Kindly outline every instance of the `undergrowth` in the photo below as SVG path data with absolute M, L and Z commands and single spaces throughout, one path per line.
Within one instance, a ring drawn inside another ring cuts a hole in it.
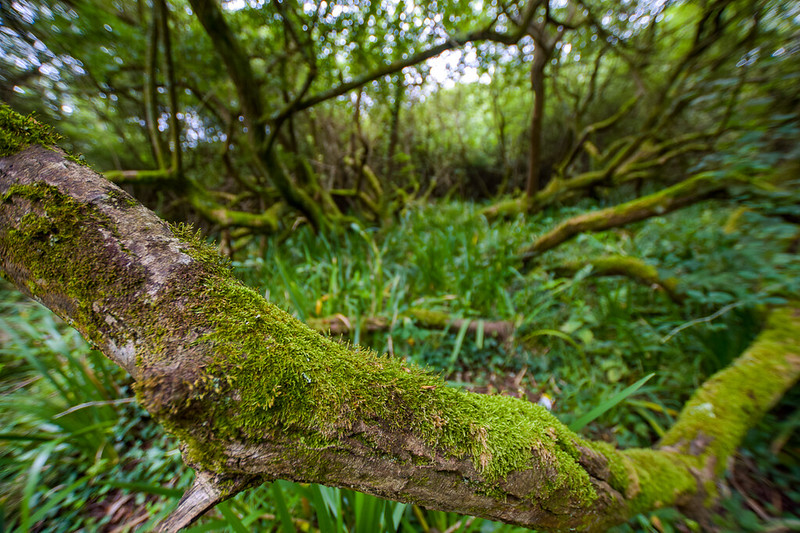
M 783 222 L 769 211 L 757 207 L 742 212 L 721 204 L 699 205 L 623 229 L 580 237 L 550 253 L 531 271 L 523 271 L 515 250 L 581 208 L 565 208 L 503 223 L 488 223 L 471 204 L 452 203 L 405 211 L 390 228 L 380 231 L 353 226 L 342 232 L 318 235 L 302 228 L 287 237 L 254 242 L 232 262 L 237 275 L 272 301 L 303 320 L 342 315 L 353 325 L 349 340 L 422 365 L 461 386 L 480 392 L 512 395 L 547 404 L 568 425 L 576 422 L 599 405 L 607 407 L 581 431 L 588 436 L 628 446 L 650 446 L 659 440 L 695 387 L 738 355 L 757 335 L 767 308 L 800 294 L 800 259 L 790 251 L 797 239 L 797 227 Z M 2 285 L 0 302 L 0 531 L 99 531 L 147 529 L 169 512 L 193 476 L 182 468 L 176 445 L 134 402 L 130 379 L 49 312 Z M 191 531 L 515 531 L 520 528 L 404 505 L 340 489 L 277 482 L 243 493 L 212 511 Z M 729 477 L 729 491 L 715 517 L 721 528 L 757 531 L 796 526 L 800 492 L 797 394 L 794 390 L 749 436 Z M 627 278 L 596 276 L 586 259 L 612 255 L 636 257 L 657 268 L 662 278 L 675 277 L 685 298 L 678 304 L 662 290 Z M 674 509 L 638 516 L 619 531 L 685 531 L 699 527 Z M 463 324 L 498 319 L 514 324 L 514 339 L 498 339 Z M 460 327 L 432 329 L 412 318 L 411 309 L 443 311 Z M 382 319 L 387 327 L 377 332 L 363 326 L 365 317 Z M 558 266 L 577 262 L 585 266 L 570 274 L 557 276 Z M 656 375 L 629 394 L 622 391 L 651 373 Z

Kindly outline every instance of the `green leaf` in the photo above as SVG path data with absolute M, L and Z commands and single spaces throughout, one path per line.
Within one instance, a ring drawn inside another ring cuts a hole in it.
M 278 512 L 278 516 L 280 520 L 280 526 L 282 533 L 296 533 L 291 516 L 288 510 L 285 500 L 282 482 L 280 480 L 273 482 L 271 489 L 273 493 L 274 502 Z
M 451 355 L 449 360 L 448 367 L 448 374 L 452 373 L 455 368 L 455 364 L 462 347 L 464 339 L 470 323 L 471 323 L 471 320 L 465 319 L 462 324 L 457 335 L 455 344 Z
M 602 402 L 596 407 L 568 426 L 570 430 L 577 432 L 621 402 L 633 394 L 655 375 L 655 373 L 651 373 L 627 388 Z

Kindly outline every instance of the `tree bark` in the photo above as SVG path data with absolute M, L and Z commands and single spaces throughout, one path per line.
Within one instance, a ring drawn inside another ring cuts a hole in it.
M 322 337 L 233 278 L 224 260 L 183 226 L 169 226 L 119 188 L 54 147 L 28 146 L 24 142 L 0 147 L 0 207 L 0 269 L 24 293 L 47 305 L 134 377 L 138 400 L 166 429 L 181 439 L 184 462 L 198 470 L 197 481 L 162 530 L 173 530 L 188 524 L 211 506 L 254 484 L 277 478 L 351 488 L 384 497 L 541 529 L 602 530 L 644 510 L 694 502 L 721 470 L 747 429 L 791 387 L 800 373 L 800 310 L 794 306 L 778 311 L 751 348 L 729 368 L 704 386 L 657 450 L 617 450 L 607 443 L 590 442 L 571 432 L 542 407 L 515 398 L 477 395 L 450 388 L 439 378 L 399 361 Z M 3 138 L 30 133 L 0 120 Z
M 543 123 L 545 99 L 545 76 L 544 71 L 551 54 L 543 43 L 536 42 L 533 61 L 531 68 L 531 84 L 534 100 L 531 120 L 529 154 L 529 165 L 526 186 L 526 197 L 531 198 L 538 192 L 541 186 L 540 182 Z

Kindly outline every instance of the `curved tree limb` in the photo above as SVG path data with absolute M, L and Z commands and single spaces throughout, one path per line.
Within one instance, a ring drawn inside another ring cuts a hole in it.
M 583 149 L 591 136 L 612 127 L 631 111 L 640 98 L 638 93 L 622 104 L 616 112 L 603 120 L 594 123 L 587 126 L 583 129 L 574 143 L 570 152 L 559 165 L 559 174 L 563 175 Z M 596 75 L 596 67 L 594 72 L 592 80 Z
M 447 387 L 441 379 L 402 362 L 323 338 L 234 279 L 217 254 L 182 228 L 171 228 L 121 190 L 90 169 L 70 161 L 59 149 L 33 145 L 29 130 L 16 127 L 13 117 L 0 117 L 0 214 L 0 269 L 24 293 L 49 306 L 134 377 L 138 399 L 159 422 L 182 441 L 184 461 L 201 472 L 201 487 L 191 488 L 172 523 L 182 526 L 213 502 L 227 498 L 255 480 L 277 478 L 347 487 L 389 498 L 545 529 L 602 530 L 639 512 L 657 507 L 691 503 L 705 488 L 741 440 L 745 428 L 770 408 L 800 375 L 800 310 L 795 306 L 778 311 L 750 349 L 727 370 L 715 376 L 693 399 L 659 449 L 619 451 L 608 444 L 587 441 L 570 431 L 544 409 L 520 399 L 472 394 Z
M 397 60 L 384 66 L 363 74 L 333 87 L 307 97 L 294 106 L 295 111 L 305 110 L 325 101 L 335 98 L 383 77 L 399 72 L 407 67 L 418 65 L 449 50 L 453 50 L 471 42 L 484 41 L 491 41 L 509 45 L 517 43 L 526 34 L 522 32 L 516 32 L 512 34 L 506 34 L 498 32 L 492 29 L 494 22 L 489 27 L 476 30 L 463 35 L 453 37 L 442 43 L 423 50 L 404 59 Z
M 572 276 L 588 264 L 592 266 L 591 276 L 626 276 L 647 286 L 659 288 L 665 292 L 672 301 L 679 304 L 685 300 L 685 294 L 680 289 L 678 281 L 675 277 L 664 278 L 659 275 L 657 268 L 644 262 L 639 258 L 617 255 L 598 257 L 590 259 L 586 262 L 572 262 L 558 266 L 552 271 L 561 276 Z
M 642 177 L 649 170 L 663 165 L 670 160 L 688 152 L 708 150 L 711 142 L 704 140 L 711 136 L 703 132 L 692 133 L 651 146 L 646 140 L 652 137 L 653 132 L 629 138 L 623 138 L 613 145 L 603 154 L 595 153 L 595 158 L 607 162 L 603 168 L 584 172 L 569 178 L 553 177 L 547 185 L 532 196 L 527 195 L 498 202 L 483 209 L 480 213 L 490 219 L 515 216 L 531 210 L 543 208 L 582 194 L 594 187 L 611 183 L 621 183 Z M 589 152 L 597 149 L 584 138 L 582 147 Z
M 579 215 L 562 222 L 552 230 L 539 237 L 534 243 L 519 250 L 524 262 L 528 262 L 542 253 L 552 249 L 581 233 L 602 231 L 668 213 L 705 199 L 724 190 L 730 185 L 747 183 L 751 181 L 740 177 L 720 178 L 713 173 L 703 173 L 695 176 L 666 189 L 620 205 Z

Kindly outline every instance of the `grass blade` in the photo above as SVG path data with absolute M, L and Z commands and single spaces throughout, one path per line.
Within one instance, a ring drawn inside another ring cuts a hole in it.
M 333 533 L 338 530 L 334 527 L 334 523 L 331 515 L 332 511 L 326 503 L 325 499 L 322 494 L 319 485 L 311 485 L 308 492 L 311 497 L 311 501 L 316 511 L 317 521 L 321 531 L 329 531 Z
M 20 526 L 19 530 L 25 532 L 29 531 L 32 524 L 30 512 L 33 506 L 32 501 L 42 473 L 49 457 L 55 447 L 56 442 L 52 442 L 43 446 L 41 450 L 37 455 L 28 471 L 28 477 L 25 484 L 22 501 L 20 503 Z
M 89 482 L 91 476 L 85 476 L 80 478 L 68 486 L 60 490 L 54 494 L 48 497 L 46 502 L 41 506 L 39 506 L 34 514 L 30 516 L 30 522 L 34 524 L 42 520 L 51 509 L 62 502 L 66 498 L 78 487 Z
M 280 480 L 274 481 L 271 488 L 273 493 L 274 501 L 280 521 L 280 528 L 283 533 L 296 533 L 291 516 L 287 507 L 284 496 L 283 487 Z
M 625 389 L 600 403 L 599 405 L 568 426 L 573 432 L 577 432 L 615 406 L 633 394 L 655 375 L 655 373 L 651 373 Z
M 471 322 L 469 319 L 465 319 L 462 324 L 457 335 L 455 344 L 449 361 L 447 373 L 451 375 L 454 370 L 456 361 L 461 350 L 466 333 Z
M 217 505 L 217 509 L 221 512 L 227 523 L 236 533 L 249 533 L 249 529 L 245 526 L 237 515 L 232 510 L 228 502 L 223 502 Z

